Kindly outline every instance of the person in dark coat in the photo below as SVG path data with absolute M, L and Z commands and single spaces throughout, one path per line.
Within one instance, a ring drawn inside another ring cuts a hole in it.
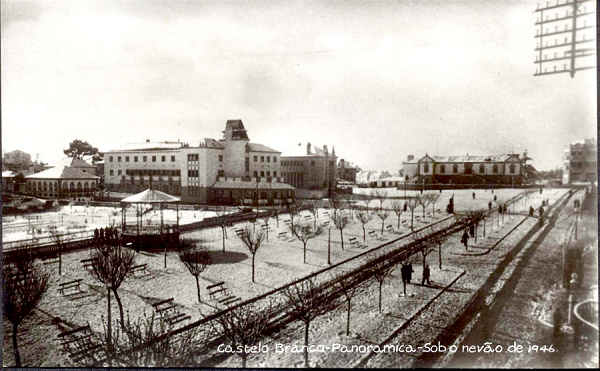
M 495 203 L 497 200 L 497 195 L 496 196 L 495 194 L 493 199 Z
M 412 278 L 412 274 L 414 271 L 412 265 L 412 263 L 408 263 L 407 268 L 407 280 L 410 285 Z
M 408 279 L 407 266 L 406 264 L 402 263 L 401 270 L 401 274 L 403 286 L 403 293 L 405 297 L 406 295 L 406 283 Z
M 529 212 L 529 216 L 533 217 L 534 215 L 534 208 L 531 206 L 530 205 Z
M 422 281 L 422 285 L 424 285 L 426 281 L 429 286 L 430 284 L 430 269 L 428 264 L 426 264 L 423 270 Z
M 461 238 L 461 244 L 462 242 L 465 247 L 465 250 L 468 250 L 468 241 L 469 237 L 468 232 L 466 227 Z
M 475 192 L 472 192 L 472 198 L 475 199 L 476 197 L 476 196 Z
M 475 236 L 475 225 L 473 224 L 472 223 L 469 227 L 469 233 L 471 238 L 474 238 Z
M 490 200 L 488 203 L 488 209 L 491 210 L 492 208 L 492 203 Z
M 99 232 L 97 228 L 95 228 L 94 231 L 94 239 L 98 239 L 99 235 Z

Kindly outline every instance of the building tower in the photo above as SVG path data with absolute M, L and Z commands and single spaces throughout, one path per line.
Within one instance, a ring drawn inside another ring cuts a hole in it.
M 247 144 L 249 143 L 249 139 L 247 133 L 241 120 L 227 120 L 223 140 L 224 149 L 223 158 L 225 172 L 225 176 L 230 177 L 242 177 L 247 175 L 245 167 L 245 159 L 247 155 Z

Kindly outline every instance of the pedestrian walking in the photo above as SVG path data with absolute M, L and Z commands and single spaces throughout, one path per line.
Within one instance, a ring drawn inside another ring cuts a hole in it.
M 422 285 L 424 285 L 426 281 L 429 286 L 430 284 L 430 269 L 428 264 L 427 263 L 424 267 L 422 277 Z
M 410 285 L 412 278 L 412 274 L 414 271 L 412 265 L 412 263 L 408 263 L 407 268 L 407 280 Z
M 471 238 L 474 238 L 475 236 L 475 225 L 473 224 L 472 223 L 469 227 L 469 233 Z
M 491 210 L 492 208 L 492 203 L 490 200 L 488 203 L 488 209 Z
M 401 270 L 401 274 L 403 286 L 403 295 L 406 296 L 406 283 L 408 279 L 407 269 L 407 265 L 403 263 L 402 262 Z
M 472 192 L 472 198 L 475 199 L 476 199 L 476 196 L 475 192 Z
M 463 234 L 461 238 L 461 244 L 462 242 L 465 247 L 465 250 L 468 251 L 468 241 L 469 237 L 468 233 L 467 228 L 465 228 Z
M 530 205 L 529 212 L 529 216 L 533 217 L 534 215 L 534 208 L 531 206 Z

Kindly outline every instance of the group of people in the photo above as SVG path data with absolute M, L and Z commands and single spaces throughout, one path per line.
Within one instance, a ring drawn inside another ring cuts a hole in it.
M 410 284 L 412 279 L 412 275 L 414 272 L 413 268 L 412 263 L 402 263 L 401 270 L 401 274 L 403 285 L 403 296 L 406 296 L 406 283 Z M 430 273 L 431 274 L 429 265 L 425 264 L 422 274 L 422 279 L 421 284 L 424 285 L 426 284 L 431 285 L 430 277 Z
M 99 228 L 101 229 L 96 228 L 94 231 L 94 239 L 106 240 L 113 239 L 118 239 L 119 237 L 119 232 L 117 228 L 111 227 L 107 227 L 105 228 Z

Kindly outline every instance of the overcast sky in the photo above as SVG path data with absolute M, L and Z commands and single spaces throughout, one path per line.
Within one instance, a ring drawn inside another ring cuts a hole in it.
M 285 155 L 301 142 L 334 145 L 338 156 L 358 164 L 361 168 L 398 171 L 407 154 L 432 154 L 447 155 L 501 153 L 527 150 L 538 170 L 559 167 L 563 149 L 570 141 L 596 136 L 596 71 L 579 72 L 573 80 L 565 73 L 534 78 L 534 13 L 537 0 L 303 1 L 191 1 L 42 0 L 36 1 L 2 1 L 1 18 L 2 151 L 21 149 L 49 163 L 61 158 L 70 141 L 78 137 L 105 151 L 125 143 L 152 140 L 184 140 L 195 146 L 204 137 L 220 138 L 226 119 L 242 118 L 251 140 L 280 150 Z

